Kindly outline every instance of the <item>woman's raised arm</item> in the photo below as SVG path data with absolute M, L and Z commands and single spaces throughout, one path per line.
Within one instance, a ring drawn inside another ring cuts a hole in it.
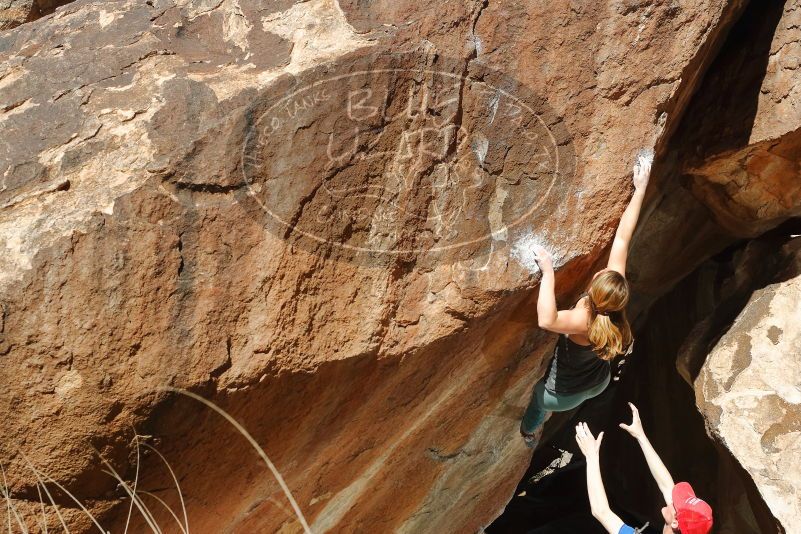
M 625 276 L 628 248 L 637 223 L 650 176 L 652 156 L 640 155 L 634 169 L 633 180 L 635 191 L 628 205 L 621 218 L 617 229 L 608 261 L 607 268 L 616 271 Z

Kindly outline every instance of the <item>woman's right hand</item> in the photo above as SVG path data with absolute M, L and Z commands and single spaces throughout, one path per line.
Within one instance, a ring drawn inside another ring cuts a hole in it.
M 539 245 L 535 245 L 534 248 L 535 259 L 541 271 L 548 271 L 553 270 L 553 261 L 551 253 L 549 252 L 543 247 Z
M 652 163 L 652 158 L 639 156 L 637 162 L 634 167 L 633 180 L 635 190 L 644 191 L 647 187 L 649 181 Z

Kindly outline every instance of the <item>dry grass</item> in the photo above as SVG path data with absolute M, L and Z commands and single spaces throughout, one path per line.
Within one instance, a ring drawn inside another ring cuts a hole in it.
M 153 534 L 162 534 L 163 530 L 153 510 L 164 510 L 170 526 L 176 525 L 181 534 L 190 534 L 190 525 L 184 495 L 177 475 L 164 455 L 146 441 L 147 437 L 134 432 L 134 442 L 136 454 L 136 462 L 133 480 L 127 482 L 103 456 L 99 451 L 95 450 L 105 473 L 115 479 L 130 501 L 126 518 L 124 534 L 128 533 L 132 520 L 138 515 Z M 7 510 L 6 534 L 30 534 L 30 523 L 35 523 L 41 533 L 47 534 L 63 532 L 68 534 L 72 532 L 53 495 L 53 489 L 70 498 L 101 534 L 111 534 L 81 501 L 64 486 L 33 464 L 28 457 L 20 453 L 35 478 L 40 510 L 33 518 L 24 518 L 9 488 L 4 466 L 0 463 L 0 491 L 5 501 Z M 183 395 L 196 400 L 225 418 L 253 447 L 279 484 L 291 506 L 292 513 L 278 502 L 272 501 L 289 515 L 294 515 L 306 534 L 312 532 L 303 514 L 282 476 L 263 449 L 243 426 L 216 404 L 186 390 L 166 387 L 162 390 Z M 139 483 L 142 452 L 143 448 L 155 454 L 161 461 L 169 473 L 178 497 L 178 507 L 174 507 L 153 492 L 140 488 Z M 52 514 L 58 519 L 57 524 L 52 524 Z M 47 514 L 48 508 L 52 511 L 51 516 Z

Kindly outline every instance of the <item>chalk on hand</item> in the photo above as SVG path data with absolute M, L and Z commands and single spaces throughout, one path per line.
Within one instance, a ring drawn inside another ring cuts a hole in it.
M 635 169 L 639 167 L 652 164 L 654 157 L 654 150 L 651 148 L 641 148 L 637 153 L 635 160 Z

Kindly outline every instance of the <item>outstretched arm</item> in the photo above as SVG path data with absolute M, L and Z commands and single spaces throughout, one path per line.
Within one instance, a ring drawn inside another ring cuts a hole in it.
M 537 304 L 538 323 L 541 328 L 557 333 L 570 334 L 582 333 L 586 331 L 586 315 L 577 310 L 568 310 L 558 311 L 555 296 L 555 276 L 552 263 L 552 256 L 547 250 L 540 246 L 535 246 L 536 259 L 542 273 Z
M 651 165 L 651 159 L 639 157 L 634 169 L 633 179 L 635 190 L 631 200 L 621 218 L 616 232 L 607 266 L 610 269 L 616 271 L 625 276 L 628 248 L 638 220 L 650 175 Z
M 634 404 L 629 403 L 632 411 L 632 422 L 630 425 L 620 424 L 619 426 L 631 434 L 638 442 L 646 459 L 650 471 L 664 497 L 666 504 L 672 504 L 672 490 L 674 486 L 674 481 L 668 470 L 646 436 L 643 430 L 638 410 Z
M 599 454 L 600 447 L 603 436 L 602 431 L 596 440 L 585 423 L 579 423 L 576 427 L 576 440 L 586 459 L 587 479 L 587 485 L 592 514 L 610 534 L 618 534 L 624 523 L 610 508 L 603 483 L 600 469 Z

